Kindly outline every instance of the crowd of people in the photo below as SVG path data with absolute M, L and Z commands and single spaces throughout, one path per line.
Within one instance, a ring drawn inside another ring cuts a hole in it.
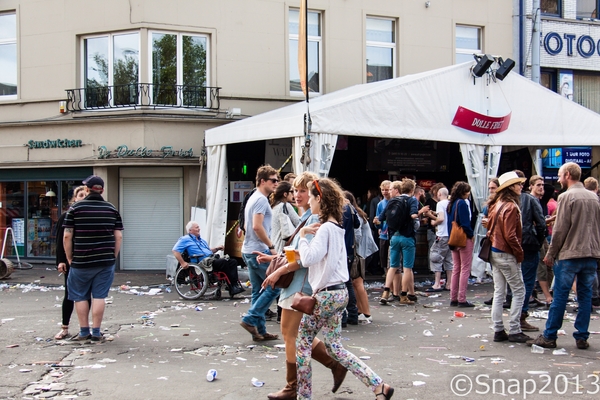
M 574 289 L 578 304 L 574 336 L 577 348 L 588 349 L 589 324 L 592 307 L 599 307 L 598 278 L 600 251 L 600 204 L 597 179 L 589 178 L 581 182 L 581 168 L 575 163 L 566 163 L 558 170 L 558 181 L 564 192 L 557 197 L 558 191 L 537 174 L 527 179 L 520 170 L 506 172 L 488 182 L 489 197 L 483 206 L 480 225 L 469 182 L 457 181 L 449 189 L 442 183 L 433 184 L 428 194 L 411 179 L 381 182 L 379 190 L 370 189 L 365 205 L 333 180 L 305 172 L 299 175 L 288 174 L 281 180 L 278 171 L 267 164 L 259 168 L 256 175 L 256 187 L 243 204 L 240 229 L 245 232 L 242 253 L 252 287 L 250 308 L 239 323 L 256 342 L 278 340 L 280 335 L 267 332 L 266 323 L 272 302 L 277 302 L 279 327 L 285 344 L 286 384 L 280 391 L 268 395 L 269 399 L 310 399 L 312 394 L 312 359 L 331 370 L 333 382 L 332 393 L 337 391 L 349 371 L 370 387 L 378 399 L 390 399 L 395 391 L 360 359 L 343 347 L 340 330 L 348 325 L 370 324 L 372 320 L 364 279 L 367 272 L 384 274 L 385 282 L 379 302 L 384 306 L 397 301 L 401 306 L 418 303 L 413 272 L 416 256 L 416 233 L 426 228 L 429 266 L 435 281 L 425 292 L 449 292 L 450 306 L 468 308 L 476 306 L 466 297 L 478 228 L 492 243 L 489 258 L 494 287 L 493 297 L 486 302 L 491 308 L 495 342 L 512 342 L 554 348 L 570 293 Z M 100 329 L 104 300 L 114 272 L 114 263 L 120 247 L 122 223 L 114 207 L 102 199 L 103 181 L 93 175 L 76 189 L 71 207 L 59 222 L 59 235 L 64 236 L 64 248 L 57 249 L 57 266 L 65 275 L 66 296 L 63 305 L 63 326 L 56 339 L 67 338 L 70 315 L 75 306 L 80 322 L 80 331 L 75 340 L 104 341 Z M 173 253 L 183 269 L 221 250 L 222 246 L 212 248 L 201 238 L 199 225 L 191 220 L 186 227 L 187 233 L 173 246 Z M 244 291 L 238 280 L 236 260 L 221 258 L 214 261 L 213 268 L 226 274 L 231 297 Z M 550 309 L 543 333 L 533 339 L 525 333 L 541 330 L 527 322 L 529 307 L 535 302 Z M 111 246 L 105 251 L 88 243 L 88 229 L 75 229 L 83 223 L 106 235 Z M 302 295 L 311 297 L 314 302 L 309 312 L 297 311 Z M 96 212 L 103 212 L 103 224 L 83 218 Z M 508 333 L 503 320 L 503 308 L 509 308 Z M 267 276 L 267 269 L 272 262 L 278 266 Z M 276 264 L 285 251 L 287 262 Z M 91 304 L 92 330 L 88 321 Z M 324 340 L 315 338 L 320 331 Z

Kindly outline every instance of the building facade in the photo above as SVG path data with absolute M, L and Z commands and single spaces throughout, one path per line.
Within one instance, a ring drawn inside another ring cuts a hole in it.
M 125 224 L 123 249 L 119 262 L 119 269 L 164 269 L 166 256 L 191 217 L 191 207 L 205 205 L 203 136 L 206 129 L 303 100 L 297 65 L 299 0 L 262 1 L 150 0 L 139 2 L 108 0 L 101 2 L 66 0 L 7 0 L 0 2 L 0 225 L 2 236 L 11 227 L 15 242 L 8 237 L 5 254 L 52 262 L 56 245 L 55 226 L 58 216 L 66 210 L 73 189 L 90 173 L 102 176 L 106 183 L 105 197 L 119 208 Z M 512 4 L 490 0 L 418 1 L 406 0 L 309 0 L 309 88 L 313 97 L 350 86 L 382 80 L 471 60 L 473 53 L 490 53 L 512 58 L 513 38 Z M 242 150 L 242 156 L 258 165 L 268 159 L 267 150 Z M 249 181 L 253 180 L 254 170 L 244 171 Z

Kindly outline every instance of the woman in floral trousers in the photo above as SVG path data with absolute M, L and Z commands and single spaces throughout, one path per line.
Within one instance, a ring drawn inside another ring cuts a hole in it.
M 375 393 L 377 399 L 390 399 L 395 391 L 389 384 L 384 384 L 381 378 L 356 356 L 344 348 L 341 341 L 341 315 L 348 302 L 348 293 L 344 283 L 349 279 L 344 238 L 344 230 L 341 225 L 344 197 L 340 188 L 334 181 L 324 178 L 312 182 L 309 186 L 310 194 L 309 203 L 312 214 L 319 215 L 320 222 L 304 227 L 300 230 L 299 250 L 302 263 L 308 270 L 308 280 L 313 290 L 316 303 L 312 315 L 303 315 L 296 344 L 297 350 L 297 399 L 312 399 L 312 376 L 311 359 L 312 343 L 316 335 L 322 330 L 325 345 L 330 356 L 351 372 Z M 314 239 L 309 243 L 305 235 L 315 234 Z

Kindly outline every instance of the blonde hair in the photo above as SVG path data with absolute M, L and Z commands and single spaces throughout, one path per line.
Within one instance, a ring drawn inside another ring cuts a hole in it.
M 73 191 L 73 195 L 69 203 L 70 204 L 74 204 L 77 197 L 77 196 L 81 191 L 85 191 L 86 186 L 84 185 L 83 185 L 76 187 Z

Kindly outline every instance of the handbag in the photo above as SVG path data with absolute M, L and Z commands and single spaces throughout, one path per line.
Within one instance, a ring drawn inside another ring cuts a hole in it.
M 311 315 L 313 314 L 316 303 L 316 298 L 312 295 L 307 295 L 300 291 L 294 294 L 292 302 L 291 308 L 297 311 L 303 312 L 304 314 Z M 306 275 L 302 286 L 303 287 L 306 280 Z
M 285 253 L 277 255 L 273 258 L 266 271 L 266 277 L 273 273 L 280 268 L 285 267 L 288 263 Z M 275 284 L 274 288 L 287 288 L 291 283 L 293 279 L 294 275 L 293 273 L 287 273 L 280 276 L 280 277 Z M 306 223 L 308 218 L 300 223 L 290 238 L 286 241 L 285 246 L 289 246 L 292 241 L 294 237 L 298 232 Z
M 488 263 L 490 262 L 492 243 L 490 236 L 497 220 L 497 218 L 494 218 L 493 222 L 485 237 L 481 240 L 481 247 L 477 256 L 482 260 Z M 499 209 L 496 215 L 498 215 L 506 203 L 504 203 Z
M 281 222 L 281 236 L 284 240 L 288 240 L 295 232 L 296 227 L 293 224 L 290 217 L 289 216 L 289 212 L 287 208 L 287 203 L 283 203 L 282 212 L 282 214 L 286 216 L 284 217 L 283 218 L 283 222 Z
M 350 272 L 350 278 L 352 279 L 356 279 L 360 277 L 365 278 L 365 259 L 357 254 L 355 252 L 353 261 L 351 265 Z
M 467 242 L 467 238 L 466 234 L 461 226 L 457 223 L 457 217 L 458 203 L 457 203 L 454 215 L 454 219 L 452 222 L 452 227 L 449 238 L 448 243 L 449 246 L 458 247 L 466 247 Z

